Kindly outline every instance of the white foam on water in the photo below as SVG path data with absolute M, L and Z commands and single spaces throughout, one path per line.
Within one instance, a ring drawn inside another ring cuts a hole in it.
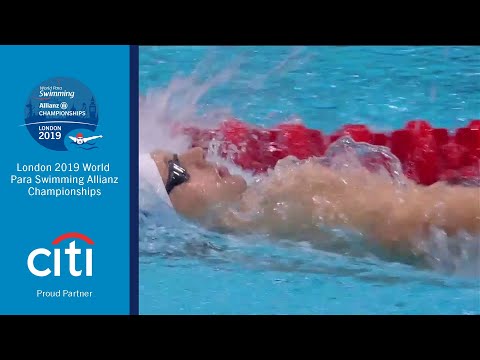
M 181 153 L 189 149 L 190 141 L 188 136 L 175 133 L 177 126 L 194 126 L 198 128 L 214 128 L 222 121 L 232 117 L 229 107 L 206 110 L 202 103 L 203 97 L 211 90 L 221 85 L 228 84 L 238 69 L 238 62 L 235 66 L 229 67 L 208 79 L 201 81 L 197 74 L 186 76 L 175 76 L 165 87 L 151 89 L 140 98 L 139 128 L 140 132 L 139 145 L 140 154 L 146 154 L 155 150 L 164 150 Z M 437 271 L 466 275 L 479 276 L 479 258 L 480 238 L 462 232 L 453 238 L 448 238 L 443 232 L 433 229 L 430 237 L 422 240 L 422 245 L 427 254 L 428 265 Z M 376 160 L 387 165 L 378 167 L 376 171 L 383 176 L 390 179 L 401 187 L 406 181 L 399 161 L 387 148 L 365 144 L 359 144 L 346 137 L 339 140 L 329 148 L 324 157 L 305 161 L 316 161 L 341 171 L 345 167 L 361 167 L 365 160 Z M 218 156 L 216 150 L 218 143 L 212 142 L 206 159 L 227 166 L 232 173 L 243 175 L 257 193 L 259 199 L 265 196 L 266 183 L 283 178 L 295 176 L 295 170 L 299 163 L 298 159 L 290 158 L 282 160 L 276 168 L 265 175 L 255 176 L 241 169 L 228 159 L 224 159 Z M 361 236 L 341 235 L 346 232 L 341 229 L 330 229 L 333 241 L 337 244 L 325 244 L 329 251 L 360 255 L 369 254 L 370 250 L 364 245 L 362 246 Z M 163 220 L 154 212 L 165 211 L 141 203 L 139 209 L 158 219 Z M 248 84 L 258 90 L 261 89 L 268 77 L 259 75 Z M 141 163 L 140 177 L 148 177 L 152 168 Z M 277 211 L 281 212 L 290 207 L 299 205 L 292 202 L 279 204 Z M 276 70 L 283 69 L 286 63 L 282 61 Z M 158 236 L 154 241 L 162 242 L 162 236 Z M 320 218 L 317 226 L 322 227 Z M 254 210 L 250 216 L 255 216 Z M 163 233 L 169 233 L 164 228 Z M 175 243 L 169 245 L 176 247 Z M 151 234 L 152 230 L 145 233 Z

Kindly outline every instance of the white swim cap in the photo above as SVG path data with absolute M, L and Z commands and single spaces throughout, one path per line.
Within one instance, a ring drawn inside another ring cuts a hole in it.
M 146 153 L 147 154 L 140 154 L 139 159 L 139 193 L 140 209 L 144 209 L 153 207 L 160 201 L 173 208 L 173 206 L 155 162 L 152 158 L 150 154 Z

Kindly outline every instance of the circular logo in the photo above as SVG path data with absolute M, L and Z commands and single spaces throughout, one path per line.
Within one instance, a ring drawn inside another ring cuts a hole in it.
M 95 144 L 103 135 L 95 135 L 98 123 L 98 109 L 95 97 L 89 89 L 77 79 L 59 77 L 46 80 L 33 89 L 27 101 L 25 109 L 25 124 L 31 136 L 41 145 L 49 149 L 57 151 L 65 151 L 77 148 L 89 150 L 99 147 Z

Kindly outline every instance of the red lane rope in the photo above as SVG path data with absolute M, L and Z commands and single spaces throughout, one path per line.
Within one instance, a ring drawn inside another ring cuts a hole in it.
M 310 129 L 300 124 L 282 124 L 270 129 L 256 127 L 235 119 L 225 120 L 217 129 L 184 128 L 183 133 L 191 136 L 191 147 L 198 146 L 207 148 L 210 141 L 214 139 L 220 140 L 219 153 L 225 157 L 231 152 L 232 160 L 244 169 L 259 173 L 274 167 L 279 160 L 290 155 L 303 159 L 313 156 L 322 156 L 330 144 L 342 136 L 349 135 L 355 141 L 388 147 L 394 155 L 398 157 L 406 176 L 422 185 L 429 185 L 439 181 L 455 183 L 470 179 L 480 179 L 480 120 L 473 120 L 465 127 L 450 131 L 445 128 L 434 128 L 427 120 L 409 120 L 403 128 L 388 132 L 376 132 L 361 124 L 347 124 L 331 134 L 326 134 L 320 130 Z M 232 152 L 233 147 L 237 150 Z

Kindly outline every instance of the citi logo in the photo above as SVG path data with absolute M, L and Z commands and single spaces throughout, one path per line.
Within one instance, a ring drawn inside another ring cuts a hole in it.
M 93 273 L 92 270 L 92 249 L 85 249 L 84 263 L 85 265 L 84 269 L 77 270 L 77 255 L 82 255 L 82 249 L 76 247 L 76 242 L 74 240 L 69 243 L 69 247 L 64 250 L 64 254 L 69 257 L 62 256 L 62 250 L 56 247 L 53 251 L 53 275 L 57 277 L 61 276 L 61 260 L 64 259 L 69 263 L 69 272 L 71 276 L 78 277 L 84 273 L 84 276 L 91 277 Z M 47 266 L 46 268 L 38 269 L 35 264 L 37 257 L 42 256 L 49 258 L 52 253 L 49 249 L 43 248 L 37 248 L 30 253 L 27 260 L 27 265 L 30 272 L 34 275 L 40 277 L 44 277 L 49 276 L 52 272 L 51 268 Z M 83 234 L 76 232 L 70 232 L 57 237 L 52 243 L 52 245 L 59 245 L 63 240 L 74 239 L 84 240 L 88 245 L 94 245 L 93 240 Z

